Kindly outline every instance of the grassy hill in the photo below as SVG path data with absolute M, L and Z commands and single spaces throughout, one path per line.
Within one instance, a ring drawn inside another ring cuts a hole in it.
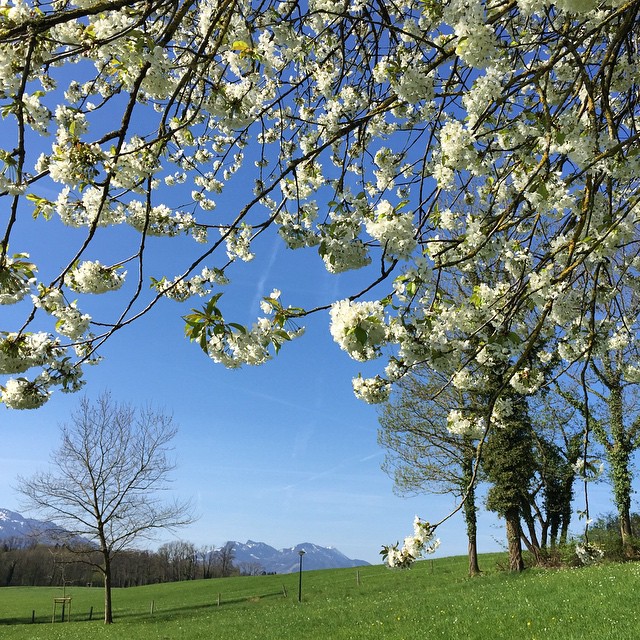
M 250 577 L 163 584 L 114 591 L 115 624 L 106 628 L 102 623 L 102 590 L 97 587 L 67 586 L 66 595 L 72 596 L 71 623 L 51 623 L 53 597 L 62 596 L 61 588 L 0 588 L 0 637 L 4 640 L 79 640 L 108 638 L 114 640 L 312 640 L 417 639 L 444 638 L 466 640 L 563 639 L 634 640 L 640 636 L 640 609 L 636 590 L 640 580 L 640 564 L 608 565 L 566 570 L 529 570 L 517 576 L 496 570 L 506 559 L 501 553 L 481 556 L 483 576 L 473 579 L 466 578 L 466 557 L 422 561 L 409 571 L 389 571 L 382 566 L 303 572 L 302 603 L 298 602 L 298 574 Z M 87 620 L 93 606 L 93 620 Z M 35 609 L 35 623 L 30 622 Z

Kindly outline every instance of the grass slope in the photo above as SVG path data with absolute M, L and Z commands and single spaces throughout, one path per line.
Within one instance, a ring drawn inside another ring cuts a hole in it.
M 5 640 L 78 640 L 107 638 L 111 640 L 339 640 L 447 638 L 465 640 L 550 640 L 563 639 L 634 640 L 640 636 L 640 609 L 635 591 L 640 579 L 640 564 L 606 565 L 570 570 L 529 570 L 518 576 L 495 570 L 506 559 L 500 553 L 482 556 L 483 577 L 466 579 L 466 558 L 460 557 L 421 562 L 408 571 L 390 571 L 381 566 L 307 572 L 303 574 L 302 603 L 298 603 L 298 575 L 248 577 L 154 585 L 114 591 L 115 624 L 107 627 L 100 622 L 103 613 L 101 588 L 67 587 L 67 594 L 72 596 L 71 623 L 51 623 L 53 597 L 62 595 L 60 588 L 0 588 L 0 639 Z M 31 623 L 33 609 L 36 613 L 35 625 Z M 93 621 L 87 620 L 93 606 Z

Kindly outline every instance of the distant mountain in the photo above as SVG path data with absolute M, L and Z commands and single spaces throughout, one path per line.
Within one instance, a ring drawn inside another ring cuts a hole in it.
M 264 543 L 248 540 L 245 544 L 234 541 L 230 542 L 234 550 L 234 565 L 238 567 L 259 565 L 268 573 L 291 573 L 299 570 L 300 556 L 299 552 L 304 549 L 303 564 L 303 570 L 346 568 L 369 565 L 367 561 L 349 558 L 333 547 L 324 547 L 310 543 L 303 543 L 290 548 L 278 550 Z
M 53 523 L 24 517 L 20 514 L 4 508 L 0 508 L 0 541 L 11 539 L 15 541 L 22 540 L 26 544 L 36 541 L 45 544 L 51 543 L 54 540 L 52 534 L 61 529 Z
M 367 561 L 349 558 L 333 547 L 324 547 L 311 543 L 303 543 L 290 548 L 278 550 L 264 543 L 249 540 L 245 543 L 232 541 L 234 552 L 234 565 L 241 569 L 250 567 L 254 570 L 259 566 L 263 572 L 284 574 L 299 571 L 300 550 L 304 550 L 303 563 L 303 570 L 346 568 L 369 565 Z M 0 541 L 12 539 L 14 544 L 18 541 L 24 541 L 24 545 L 35 541 L 45 544 L 52 544 L 55 540 L 54 533 L 61 529 L 53 523 L 24 517 L 20 514 L 0 507 Z

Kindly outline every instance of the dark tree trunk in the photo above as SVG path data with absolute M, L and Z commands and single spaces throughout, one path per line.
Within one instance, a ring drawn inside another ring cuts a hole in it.
M 632 529 L 630 512 L 631 510 L 631 496 L 632 488 L 630 467 L 630 455 L 624 446 L 618 445 L 617 450 L 609 452 L 609 459 L 612 467 L 611 472 L 613 480 L 614 497 L 618 512 L 621 541 L 625 553 L 632 554 Z
M 549 531 L 549 544 L 552 549 L 556 547 L 558 540 L 559 531 L 562 518 L 560 514 L 553 514 L 550 524 Z M 544 543 L 546 547 L 546 540 Z
M 633 555 L 631 518 L 630 517 L 632 485 L 632 472 L 630 468 L 631 456 L 634 450 L 624 423 L 624 402 L 620 368 L 616 370 L 608 362 L 606 381 L 609 392 L 608 404 L 611 441 L 606 447 L 610 465 L 610 471 L 613 488 L 614 499 L 618 511 L 621 539 L 624 552 L 628 555 Z M 606 442 L 603 435 L 601 441 Z
M 521 537 L 526 547 L 533 557 L 534 557 L 536 566 L 542 564 L 542 554 L 541 549 L 536 543 L 529 540 L 525 534 L 521 530 Z
M 525 568 L 522 555 L 521 534 L 519 511 L 518 507 L 511 507 L 505 514 L 507 540 L 509 560 L 509 570 L 515 572 L 521 572 Z
M 522 517 L 526 524 L 529 535 L 528 538 L 520 525 L 522 540 L 529 551 L 535 559 L 535 564 L 539 566 L 542 562 L 542 548 L 538 538 L 535 526 L 535 520 L 531 512 L 531 508 L 530 504 L 525 504 L 522 510 Z
M 17 559 L 16 561 L 15 559 L 10 561 L 8 566 L 7 573 L 5 580 L 5 584 L 2 586 L 10 586 L 12 581 L 15 570 L 17 563 Z
M 632 529 L 630 513 L 630 504 L 620 514 L 620 530 L 623 548 L 627 554 L 632 554 L 633 545 L 632 544 L 632 538 L 633 534 Z
M 475 576 L 481 573 L 478 562 L 477 539 L 477 513 L 475 501 L 475 491 L 473 475 L 473 469 L 474 457 L 466 457 L 463 464 L 463 490 L 467 491 L 466 498 L 464 504 L 464 517 L 467 529 L 469 573 L 470 576 Z
M 529 535 L 527 547 L 533 549 L 537 549 L 537 554 L 539 554 L 541 547 L 537 534 L 535 526 L 535 520 L 531 512 L 531 508 L 529 504 L 525 504 L 522 510 L 523 518 L 526 524 Z
M 108 551 L 103 551 L 104 590 L 105 609 L 104 616 L 104 624 L 110 624 L 113 622 L 112 607 L 112 587 L 111 564 L 111 560 Z
M 560 534 L 559 543 L 562 545 L 566 545 L 568 539 L 569 527 L 571 516 L 571 512 L 566 512 L 568 513 L 563 514 L 562 523 Z
M 545 549 L 548 547 L 549 533 L 549 523 L 544 521 L 541 525 L 540 542 L 541 549 Z
M 468 545 L 469 576 L 478 576 L 481 572 L 478 562 L 478 557 L 476 536 L 474 534 L 473 538 L 469 538 Z

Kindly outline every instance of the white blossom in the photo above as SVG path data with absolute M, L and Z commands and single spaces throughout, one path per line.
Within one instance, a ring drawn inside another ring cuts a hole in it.
M 252 261 L 255 256 L 251 251 L 251 242 L 253 235 L 253 230 L 250 225 L 243 223 L 239 229 L 220 229 L 221 235 L 225 236 L 225 240 L 227 249 L 227 255 L 230 260 L 240 259 L 244 262 Z
M 604 549 L 593 543 L 586 543 L 582 544 L 577 544 L 575 547 L 576 554 L 583 565 L 587 565 L 596 564 L 604 558 Z
M 410 568 L 412 564 L 424 554 L 430 554 L 435 552 L 440 545 L 440 540 L 433 537 L 434 530 L 428 522 L 422 521 L 417 515 L 414 520 L 413 529 L 413 535 L 405 537 L 403 547 L 399 549 L 397 544 L 383 547 L 383 555 L 389 568 Z
M 484 421 L 481 416 L 465 415 L 461 410 L 453 409 L 449 411 L 447 418 L 447 428 L 450 433 L 461 436 L 466 436 L 474 438 L 479 438 L 483 436 L 485 429 Z
M 333 338 L 354 360 L 365 361 L 378 357 L 381 347 L 386 343 L 387 329 L 384 319 L 384 308 L 378 301 L 368 302 L 356 302 L 348 300 L 343 300 L 333 304 L 330 311 L 330 330 Z
M 76 306 L 75 301 L 69 305 L 58 307 L 52 314 L 58 319 L 55 326 L 57 332 L 73 340 L 77 340 L 88 330 L 91 320 L 91 316 L 87 314 L 83 314 Z
M 7 408 L 14 409 L 36 409 L 44 405 L 50 396 L 50 392 L 43 389 L 35 383 L 29 381 L 21 378 L 16 379 L 9 379 L 1 390 L 1 400 Z
M 352 379 L 353 389 L 356 397 L 370 404 L 379 404 L 386 401 L 389 397 L 391 391 L 391 387 L 390 383 L 384 380 L 379 376 L 364 379 L 360 376 Z
M 56 351 L 58 344 L 49 334 L 43 332 L 18 334 L 14 333 L 5 334 L 0 340 L 0 373 L 7 374 L 22 373 L 32 367 L 39 366 L 47 362 Z
M 214 334 L 207 343 L 208 354 L 214 361 L 223 364 L 229 368 L 238 368 L 244 364 L 253 365 L 263 364 L 272 358 L 272 347 L 276 344 L 281 344 L 283 340 L 290 340 L 300 336 L 303 332 L 302 328 L 291 330 L 282 329 L 269 318 L 259 318 L 251 328 L 243 331 L 227 332 L 223 334 Z M 286 337 L 282 337 L 283 331 Z
M 416 247 L 416 231 L 413 225 L 413 215 L 409 213 L 401 213 L 396 211 L 388 201 L 384 200 L 377 205 L 373 220 L 365 219 L 365 226 L 368 233 L 374 238 L 379 241 L 389 256 L 408 259 Z
M 523 395 L 530 395 L 539 390 L 544 381 L 544 375 L 539 371 L 533 371 L 528 368 L 523 368 L 515 373 L 509 382 L 510 386 Z
M 98 261 L 84 261 L 71 270 L 65 277 L 65 284 L 75 291 L 82 293 L 87 293 L 98 294 L 119 289 L 122 285 L 126 276 L 126 272 L 118 272 L 117 268 L 104 266 Z

